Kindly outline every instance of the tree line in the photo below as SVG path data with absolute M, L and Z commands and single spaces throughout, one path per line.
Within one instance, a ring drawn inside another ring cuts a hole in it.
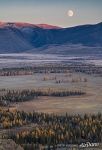
M 53 73 L 69 73 L 74 71 L 77 72 L 81 72 L 86 74 L 95 75 L 102 76 L 102 66 L 97 66 L 93 64 L 87 64 L 79 62 L 69 62 L 66 64 L 47 64 L 41 65 L 35 66 L 37 65 L 30 67 L 31 66 L 26 67 L 16 68 L 6 68 L 0 69 L 0 76 L 10 76 L 25 75 L 33 75 L 35 73 L 46 73 L 44 74 Z
M 43 90 L 39 89 L 31 90 L 8 90 L 2 95 L 0 95 L 0 104 L 3 105 L 7 105 L 12 102 L 19 102 L 31 100 L 39 97 L 40 96 L 47 96 L 62 97 L 69 96 L 84 95 L 85 93 L 85 92 L 78 90 L 73 91 L 65 90 L 56 90 L 48 88 L 49 89 Z

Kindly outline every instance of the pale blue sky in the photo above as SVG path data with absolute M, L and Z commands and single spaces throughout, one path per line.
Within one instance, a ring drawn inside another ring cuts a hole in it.
M 102 0 L 0 0 L 0 21 L 9 22 L 27 22 L 36 24 L 43 23 L 61 26 L 65 27 L 74 26 L 81 24 L 92 24 L 97 23 L 102 21 Z M 70 9 L 74 11 L 74 16 L 72 17 L 68 17 L 67 15 L 67 11 L 70 10 Z

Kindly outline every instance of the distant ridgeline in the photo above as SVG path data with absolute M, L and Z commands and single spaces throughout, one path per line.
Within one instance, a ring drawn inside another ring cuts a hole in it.
M 102 23 L 97 24 L 93 25 L 85 25 L 68 28 L 48 27 L 47 28 L 42 25 L 38 26 L 28 24 L 24 24 L 20 23 L 21 24 L 13 23 L 6 23 L 0 25 L 0 53 L 18 53 L 22 52 L 43 53 L 64 53 L 62 54 L 68 53 L 72 54 L 82 53 L 86 54 L 87 53 L 102 52 Z

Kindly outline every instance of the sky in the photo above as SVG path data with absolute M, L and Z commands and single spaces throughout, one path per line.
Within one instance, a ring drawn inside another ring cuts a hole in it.
M 102 22 L 102 0 L 0 0 L 0 21 L 5 22 L 24 22 L 36 24 L 49 24 L 63 27 L 67 27 L 80 25 L 85 24 L 95 24 L 101 22 Z M 67 13 L 69 11 L 67 10 L 72 10 L 74 13 L 75 14 L 71 17 L 69 17 Z

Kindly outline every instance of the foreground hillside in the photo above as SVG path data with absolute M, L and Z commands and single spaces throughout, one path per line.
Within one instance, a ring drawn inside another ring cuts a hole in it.
M 1 139 L 1 136 L 0 139 L 0 150 L 23 150 L 23 148 L 19 145 L 18 145 L 11 139 Z
M 94 49 L 98 49 L 98 51 L 100 51 L 102 46 L 102 23 L 101 23 L 94 25 L 86 25 L 68 28 L 60 28 L 52 26 L 46 25 L 40 25 L 34 26 L 36 25 L 24 24 L 8 23 L 6 24 L 0 24 L 0 53 L 27 52 L 34 52 L 38 53 L 39 52 L 44 53 L 42 52 L 49 53 L 59 53 L 62 51 L 59 47 L 61 46 L 62 50 L 63 48 L 63 54 L 64 52 L 66 53 L 70 50 L 72 50 L 71 54 L 72 52 L 73 54 L 73 50 L 80 50 L 78 51 L 85 50 L 86 52 L 87 48 L 90 52 L 91 51 Z

